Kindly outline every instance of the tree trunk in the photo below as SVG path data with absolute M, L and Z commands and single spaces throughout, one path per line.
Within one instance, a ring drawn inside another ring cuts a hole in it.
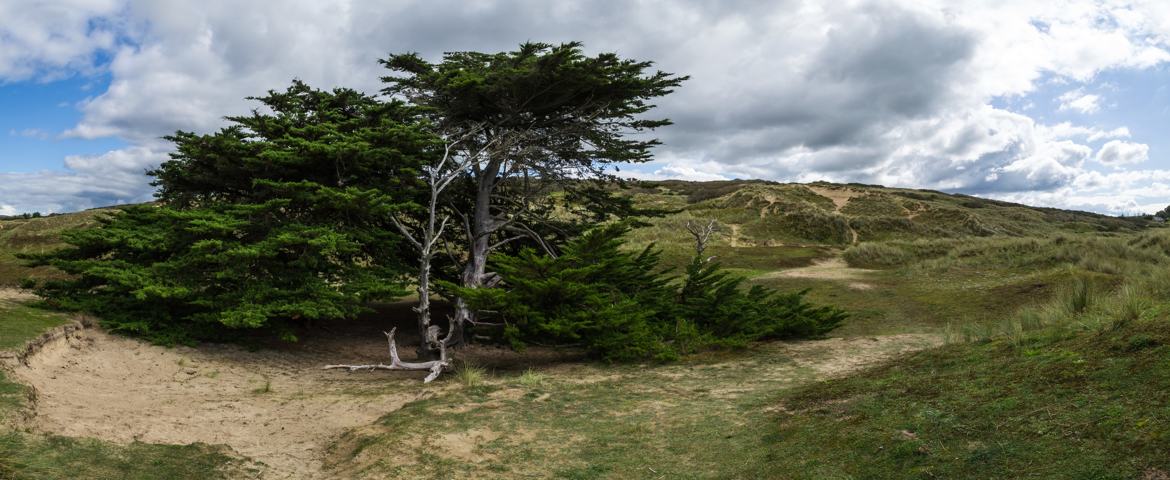
M 480 288 L 484 286 L 486 263 L 490 248 L 491 235 L 495 228 L 495 220 L 491 213 L 491 198 L 501 164 L 494 160 L 489 162 L 479 174 L 473 216 L 470 222 L 469 257 L 461 276 L 462 286 L 466 288 Z M 461 297 L 455 299 L 455 314 L 450 326 L 450 330 L 445 341 L 446 346 L 451 347 L 462 345 L 465 341 L 465 329 L 467 324 L 476 322 L 476 315 Z
M 420 255 L 419 282 L 417 290 L 419 296 L 418 305 L 413 309 L 417 312 L 418 331 L 420 342 L 417 352 L 419 360 L 438 360 L 439 350 L 436 336 L 432 330 L 431 325 L 430 311 L 429 282 L 431 262 L 431 255 L 429 251 Z

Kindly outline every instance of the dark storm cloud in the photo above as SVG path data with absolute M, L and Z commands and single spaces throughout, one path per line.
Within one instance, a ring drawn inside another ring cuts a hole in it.
M 158 137 L 179 130 L 211 131 L 223 125 L 223 116 L 247 112 L 253 105 L 242 98 L 286 86 L 294 76 L 318 87 L 348 86 L 374 93 L 381 88 L 378 60 L 391 53 L 416 51 L 431 59 L 456 50 L 500 51 L 530 40 L 551 43 L 581 40 L 591 54 L 609 50 L 626 57 L 655 61 L 662 70 L 692 77 L 677 92 L 661 100 L 653 115 L 672 118 L 676 124 L 655 133 L 666 143 L 656 152 L 669 171 L 704 177 L 747 176 L 786 180 L 815 178 L 997 192 L 1068 186 L 1082 171 L 1085 145 L 1063 148 L 1058 138 L 1025 116 L 988 106 L 993 97 L 1028 93 L 1041 77 L 1085 79 L 1108 67 L 1153 65 L 1170 56 L 1144 41 L 1131 41 L 1092 19 L 1106 14 L 1088 10 L 1074 17 L 1061 8 L 921 0 L 864 0 L 844 2 L 731 0 L 550 2 L 533 0 L 377 2 L 294 0 L 279 3 L 211 1 L 181 4 L 128 0 L 128 6 L 106 8 L 128 16 L 119 22 L 134 47 L 116 50 L 108 67 L 112 85 L 81 107 L 85 118 L 69 134 L 86 138 L 117 136 L 148 149 L 125 149 L 109 158 L 95 157 L 88 170 L 70 172 L 95 184 L 119 186 L 123 198 L 137 198 L 147 186 L 140 169 L 161 158 Z M 1119 167 L 1144 160 L 1139 144 L 1116 145 L 1117 155 L 1101 155 L 1098 162 Z M 1052 28 L 1036 31 L 1033 20 L 1040 17 Z M 138 178 L 136 186 L 122 183 L 122 178 Z

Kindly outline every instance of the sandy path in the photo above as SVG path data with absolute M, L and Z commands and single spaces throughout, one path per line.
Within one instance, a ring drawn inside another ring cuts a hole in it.
M 0 300 L 17 301 L 29 301 L 35 299 L 35 295 L 23 290 L 8 288 L 0 288 Z
M 36 399 L 26 426 L 44 432 L 75 437 L 90 437 L 121 443 L 136 441 L 171 444 L 201 443 L 226 445 L 242 456 L 258 462 L 263 479 L 322 479 L 343 471 L 325 469 L 330 447 L 337 444 L 342 434 L 366 428 L 410 402 L 460 388 L 456 382 L 423 385 L 417 372 L 350 373 L 319 370 L 325 363 L 366 363 L 383 359 L 385 346 L 373 336 L 355 335 L 306 342 L 284 350 L 248 351 L 235 346 L 207 345 L 197 348 L 165 348 L 87 328 L 54 337 L 12 370 L 16 380 L 34 387 Z M 838 375 L 911 351 L 939 344 L 938 337 L 927 335 L 892 336 L 768 344 L 795 363 L 757 365 L 764 380 L 786 383 L 809 380 L 802 370 L 814 372 L 816 378 Z M 550 373 L 571 370 L 571 375 L 556 375 L 578 383 L 614 379 L 614 371 L 558 354 L 531 352 L 522 362 L 534 362 Z M 678 382 L 710 383 L 710 371 L 679 364 L 648 370 L 643 375 L 678 375 Z M 484 349 L 468 353 L 481 365 L 499 364 L 522 370 L 516 355 L 502 350 Z M 789 275 L 840 278 L 843 265 L 839 260 L 787 271 Z M 478 434 L 441 443 L 452 448 L 464 444 L 469 452 L 492 437 Z M 713 394 L 730 398 L 742 394 L 744 386 L 712 388 Z
M 107 334 L 91 327 L 50 342 L 12 371 L 16 379 L 35 388 L 34 416 L 28 421 L 34 429 L 67 436 L 94 437 L 121 443 L 136 441 L 173 444 L 203 443 L 228 445 L 240 454 L 263 464 L 264 478 L 320 478 L 325 448 L 344 431 L 371 423 L 410 401 L 435 394 L 441 387 L 423 386 L 412 373 L 352 373 L 319 370 L 321 365 L 340 360 L 368 360 L 380 354 L 376 351 L 333 350 L 285 352 L 251 352 L 235 347 L 165 348 Z M 377 342 L 358 342 L 376 349 Z
M 892 358 L 912 352 L 942 345 L 942 337 L 934 334 L 899 334 L 872 337 L 834 338 L 823 340 L 784 343 L 783 347 L 798 363 L 816 372 L 818 379 L 839 376 L 886 361 Z
M 729 224 L 730 231 L 730 235 L 728 237 L 729 242 L 729 246 L 733 248 L 738 248 L 741 246 L 740 241 L 740 233 L 741 225 L 735 224 Z
M 807 188 L 816 194 L 830 199 L 834 204 L 834 211 L 839 212 L 849 203 L 850 199 L 863 195 L 862 193 L 847 189 L 833 189 L 809 186 Z M 859 233 L 849 224 L 848 229 L 851 240 L 851 244 L 855 245 L 859 243 Z
M 758 279 L 784 277 L 843 281 L 847 283 L 850 288 L 865 290 L 873 288 L 873 285 L 863 282 L 872 270 L 849 267 L 840 256 L 820 260 L 809 266 L 789 269 L 763 274 Z

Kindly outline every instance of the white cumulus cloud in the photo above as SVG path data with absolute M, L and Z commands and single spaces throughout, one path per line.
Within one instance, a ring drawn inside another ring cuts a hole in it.
M 1117 140 L 1111 140 L 1103 145 L 1097 153 L 1095 159 L 1098 163 L 1115 168 L 1142 163 L 1148 160 L 1149 147 L 1145 144 L 1128 142 Z
M 1076 111 L 1085 114 L 1090 114 L 1095 113 L 1100 110 L 1100 105 L 1101 97 L 1097 95 L 1085 93 L 1082 89 L 1075 89 L 1067 92 L 1058 97 L 1060 111 Z
M 255 106 L 242 98 L 285 87 L 294 76 L 319 87 L 348 86 L 375 93 L 380 87 L 377 60 L 392 52 L 416 51 L 432 59 L 452 50 L 503 51 L 525 41 L 584 41 L 589 52 L 614 51 L 625 57 L 654 60 L 661 69 L 693 77 L 675 93 L 658 101 L 656 113 L 676 123 L 658 132 L 664 142 L 654 163 L 637 169 L 644 177 L 705 179 L 754 177 L 781 180 L 834 180 L 946 189 L 1064 206 L 1052 193 L 1079 195 L 1073 187 L 1092 178 L 1143 205 L 1157 201 L 1141 183 L 1099 174 L 1094 168 L 1122 173 L 1149 156 L 1125 126 L 1042 122 L 1038 113 L 1002 106 L 998 99 L 1022 99 L 1046 86 L 1067 85 L 1058 108 L 1085 113 L 1097 112 L 1105 99 L 1086 91 L 1102 72 L 1147 69 L 1170 61 L 1170 7 L 1155 1 L 1074 0 L 1034 2 L 915 0 L 816 1 L 796 0 L 542 2 L 535 0 L 362 2 L 354 0 L 309 0 L 181 3 L 140 0 L 70 0 L 75 3 L 55 16 L 56 7 L 0 8 L 0 48 L 0 66 L 0 80 L 102 70 L 110 75 L 110 87 L 80 104 L 82 119 L 66 134 L 81 138 L 118 137 L 133 146 L 101 156 L 68 159 L 68 172 L 42 175 L 69 178 L 74 186 L 52 193 L 7 197 L 16 187 L 0 185 L 0 197 L 19 206 L 53 204 L 63 208 L 105 201 L 132 201 L 150 190 L 141 172 L 167 152 L 157 139 L 178 129 L 206 132 L 224 125 L 223 116 L 245 113 Z M 119 193 L 79 185 L 99 178 Z M 1086 198 L 1083 203 L 1101 209 L 1114 208 Z M 20 174 L 31 185 L 39 174 Z M 97 56 L 109 57 L 108 64 L 94 65 Z

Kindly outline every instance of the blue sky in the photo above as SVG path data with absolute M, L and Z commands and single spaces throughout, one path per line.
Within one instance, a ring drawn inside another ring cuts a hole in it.
M 78 104 L 91 97 L 105 91 L 109 83 L 108 75 L 100 74 L 91 76 L 76 75 L 67 79 L 44 82 L 28 80 L 0 85 L 0 167 L 7 172 L 33 172 L 43 170 L 64 170 L 64 157 L 72 155 L 95 155 L 126 146 L 126 142 L 115 137 L 92 139 L 69 138 L 62 135 L 80 121 L 82 116 Z
M 157 3 L 144 0 L 10 0 L 0 4 L 0 213 L 64 211 L 150 200 L 152 191 L 144 171 L 165 160 L 170 146 L 159 138 L 178 129 L 207 132 L 223 126 L 223 116 L 243 113 L 252 107 L 243 97 L 286 86 L 294 76 L 322 88 L 343 85 L 372 92 L 380 88 L 378 59 L 390 52 L 417 51 L 432 58 L 451 50 L 504 50 L 524 41 L 584 41 L 588 49 L 656 61 L 664 70 L 693 76 L 678 92 L 662 100 L 656 112 L 677 122 L 657 133 L 664 142 L 653 162 L 621 169 L 639 178 L 823 180 L 941 189 L 1039 205 L 1118 214 L 1152 212 L 1170 203 L 1170 32 L 1170 2 L 1139 0 L 1076 0 L 1027 2 L 918 0 L 866 0 L 827 3 L 808 0 L 538 2 L 534 0 L 490 0 L 470 9 L 456 0 L 407 0 L 385 4 L 357 0 Z

